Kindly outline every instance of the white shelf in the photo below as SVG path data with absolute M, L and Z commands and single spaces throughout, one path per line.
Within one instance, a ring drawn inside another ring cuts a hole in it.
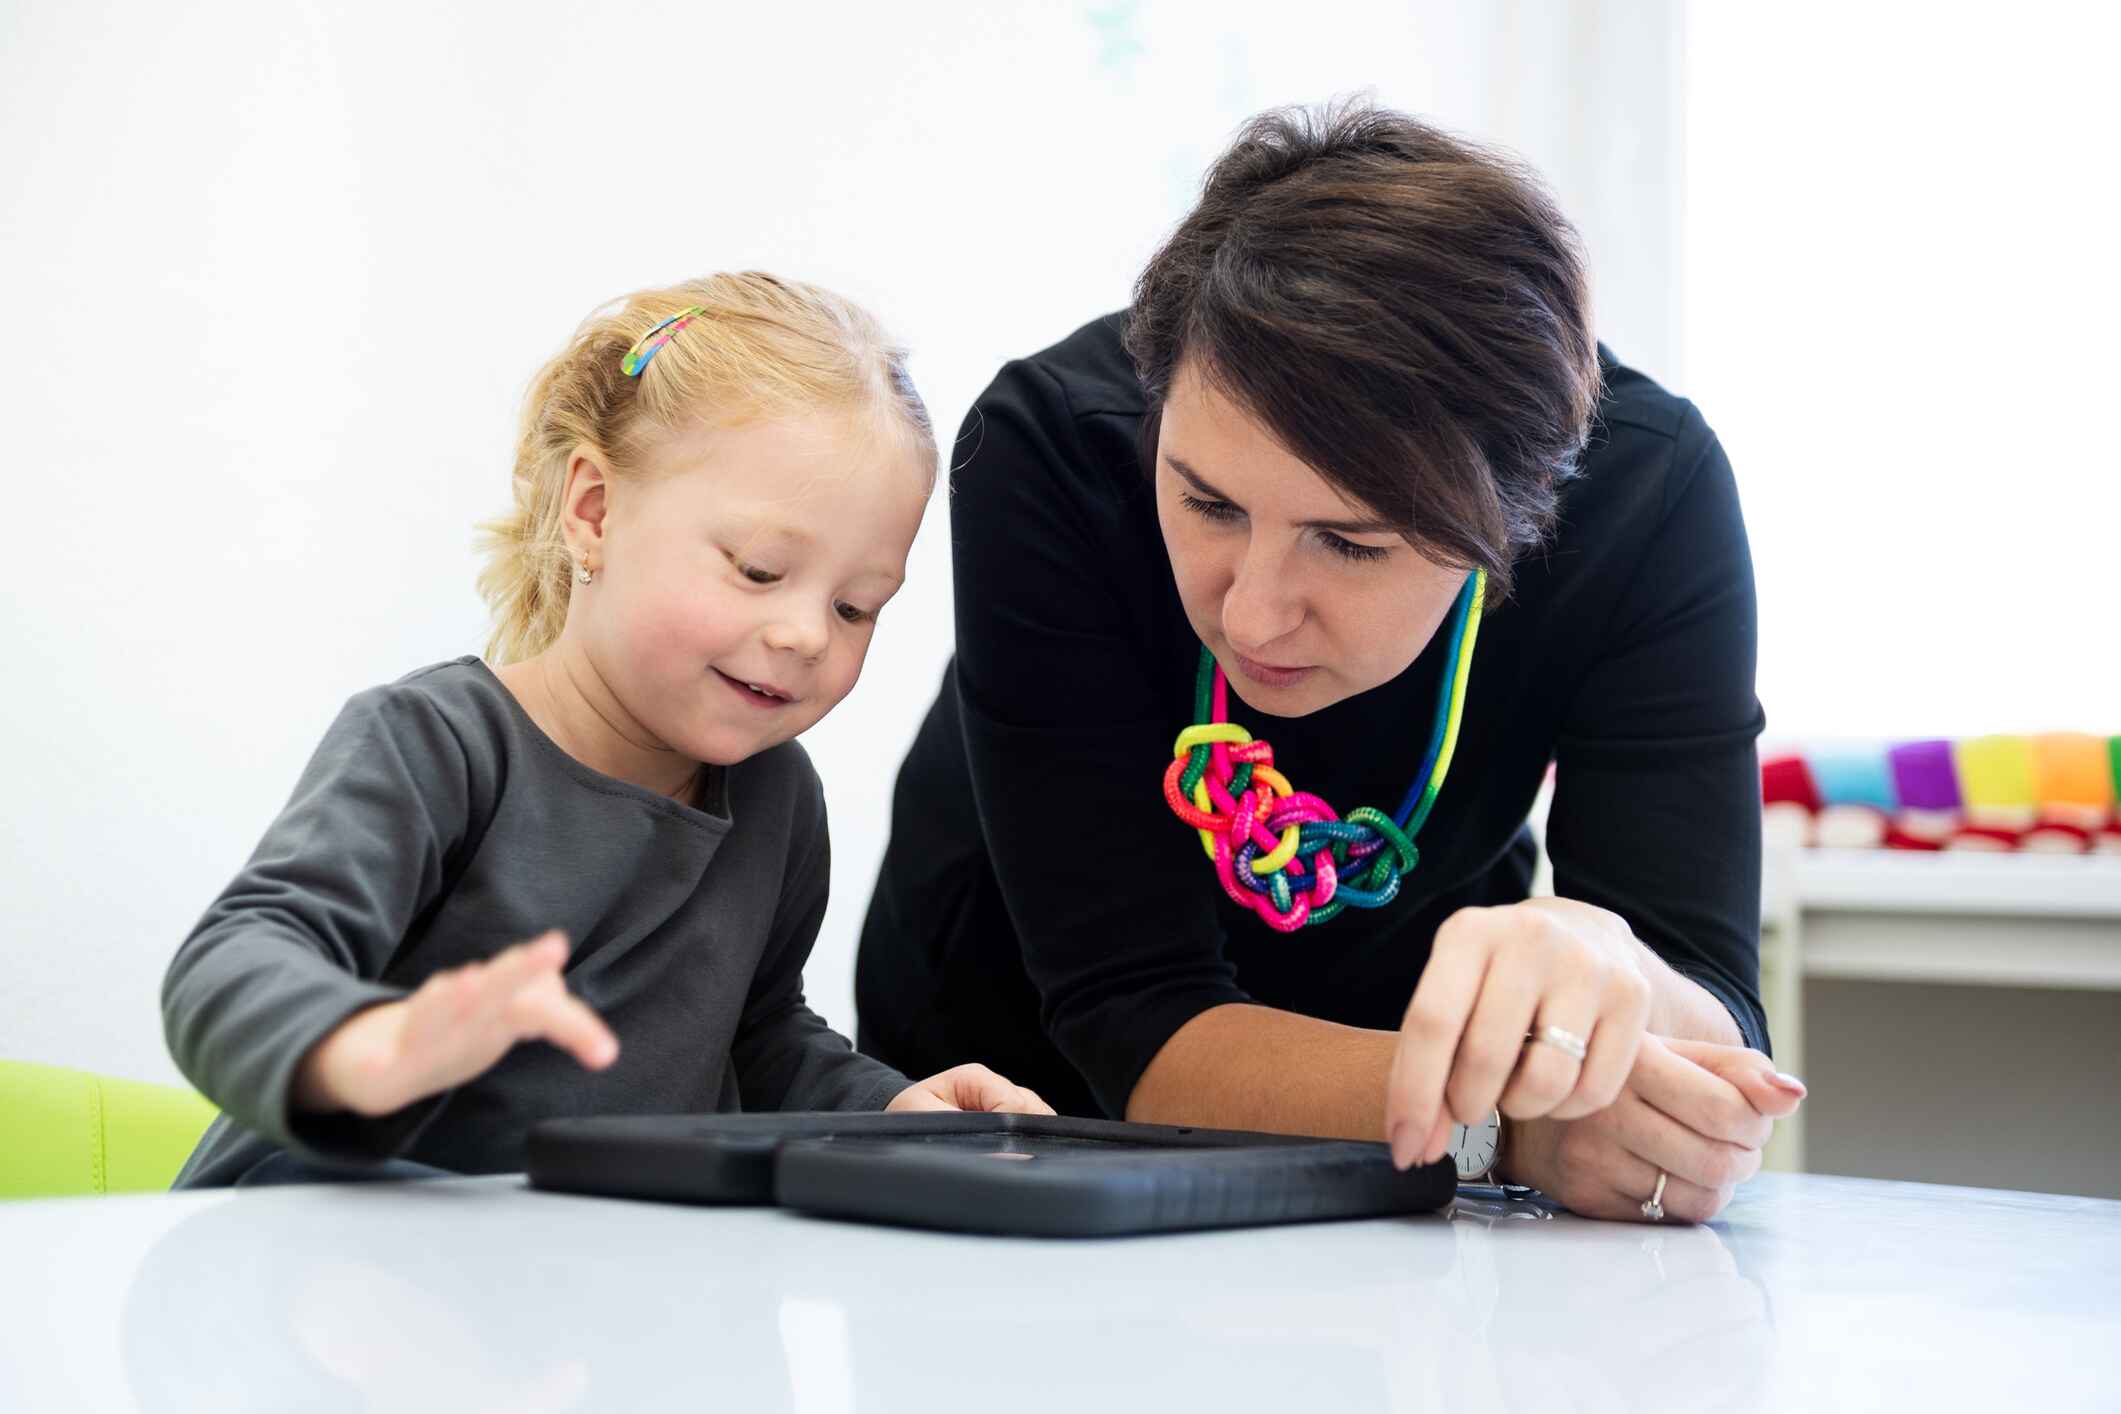
M 1803 926 L 1801 968 L 1805 977 L 2121 991 L 2121 922 L 2037 915 L 2008 919 L 1849 911 L 1806 914 Z
M 2064 856 L 2029 854 L 1933 853 L 1889 850 L 1807 849 L 1786 855 L 1797 906 L 1805 911 L 1945 914 L 2121 920 L 2121 855 Z M 2121 932 L 2116 932 L 2115 946 L 2121 950 Z
M 2073 990 L 2121 991 L 2121 857 L 1776 848 L 1764 860 L 1761 983 L 1779 1063 L 1803 1074 L 1805 978 Z M 1802 1171 L 1807 1160 L 1802 1110 L 1777 1127 L 1766 1156 L 1769 1168 Z

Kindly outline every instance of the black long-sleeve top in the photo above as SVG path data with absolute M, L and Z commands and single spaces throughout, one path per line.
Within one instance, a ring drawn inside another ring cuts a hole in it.
M 1722 447 L 1693 406 L 1602 353 L 1605 389 L 1580 477 L 1566 485 L 1557 535 L 1516 567 L 1514 592 L 1481 625 L 1455 761 L 1419 841 L 1420 862 L 1393 903 L 1283 935 L 1225 897 L 1195 833 L 1170 813 L 1160 787 L 1177 732 L 1191 721 L 1199 648 L 1181 608 L 1137 441 L 1146 401 L 1110 315 L 999 373 L 964 422 L 950 497 L 958 652 L 897 782 L 891 839 L 863 931 L 857 977 L 861 1046 L 911 1074 L 976 1055 L 1067 1111 L 1121 1113 L 1140 1074 L 1176 1030 L 1210 1006 L 1248 1001 L 1360 1027 L 1396 1029 L 1441 922 L 1460 907 L 1523 900 L 1536 856 L 1526 817 L 1551 761 L 1558 769 L 1547 838 L 1558 894 L 1614 910 L 1669 964 L 1723 1001 L 1750 1045 L 1768 1046 L 1758 987 L 1760 836 L 1755 586 L 1736 488 Z M 1398 678 L 1302 718 L 1267 717 L 1232 694 L 1229 717 L 1272 743 L 1280 770 L 1345 813 L 1359 803 L 1393 812 L 1418 767 L 1432 721 L 1450 635 L 1442 631 Z

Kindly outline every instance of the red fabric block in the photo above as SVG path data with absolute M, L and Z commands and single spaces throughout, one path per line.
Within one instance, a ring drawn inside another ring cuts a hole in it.
M 1762 762 L 1763 803 L 1795 803 L 1814 813 L 1822 808 L 1823 799 L 1808 765 L 1801 756 L 1790 755 L 1770 758 Z
M 1972 850 L 1986 852 L 2014 852 L 2022 833 L 2014 830 L 1976 825 L 1970 825 L 1955 833 L 1945 848 Z
M 1889 825 L 1884 841 L 1885 848 L 1893 849 L 1923 851 L 1941 851 L 1945 846 L 1945 838 L 1911 833 L 1897 823 Z

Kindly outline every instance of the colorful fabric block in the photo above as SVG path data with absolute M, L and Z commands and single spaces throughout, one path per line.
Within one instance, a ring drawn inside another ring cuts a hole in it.
M 2113 802 L 2115 794 L 2108 740 L 2084 733 L 2051 733 L 2032 738 L 2031 749 L 2035 797 L 2042 805 L 2057 804 L 2105 807 Z
M 1851 847 L 1876 845 L 1905 850 L 1959 849 L 2121 853 L 2121 739 L 2077 731 L 2027 735 L 1997 734 L 1955 741 L 1934 739 L 1900 742 L 1876 752 L 1845 747 L 1779 755 L 1762 761 L 1763 825 L 1771 843 Z
M 1963 801 L 1970 812 L 1991 808 L 2006 810 L 2029 810 L 2037 803 L 2030 741 L 2021 735 L 1991 735 L 1958 741 L 1954 751 Z
M 1762 762 L 1763 802 L 1767 805 L 1790 804 L 1800 806 L 1808 813 L 1816 813 L 1824 803 L 1809 767 L 1802 756 L 1777 756 Z
M 1885 754 L 1875 751 L 1836 751 L 1816 753 L 1809 758 L 1814 777 L 1826 805 L 1861 805 L 1891 815 L 1899 806 Z
M 1951 741 L 1937 739 L 1898 744 L 1889 750 L 1888 755 L 1896 792 L 1903 807 L 1912 810 L 1957 812 L 1962 806 Z

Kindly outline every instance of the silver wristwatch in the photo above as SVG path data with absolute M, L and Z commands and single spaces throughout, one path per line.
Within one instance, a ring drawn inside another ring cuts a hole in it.
M 1499 1184 L 1497 1173 L 1502 1157 L 1503 1123 L 1499 1111 L 1494 1111 L 1483 1121 L 1472 1126 L 1453 1124 L 1448 1149 L 1454 1163 L 1458 1181 L 1465 1184 Z

